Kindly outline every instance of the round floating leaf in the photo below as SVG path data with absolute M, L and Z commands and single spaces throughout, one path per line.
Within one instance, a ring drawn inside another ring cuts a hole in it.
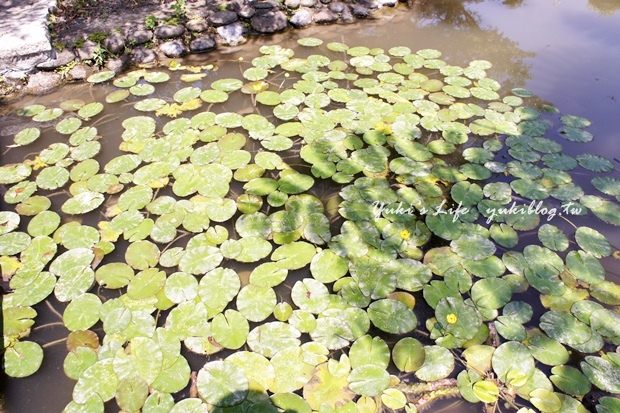
M 453 370 L 455 365 L 453 356 L 447 348 L 433 345 L 424 347 L 425 353 L 425 358 L 421 367 L 417 370 L 415 374 L 417 378 L 424 381 L 431 382 L 448 377 Z
M 426 352 L 424 347 L 418 340 L 408 337 L 400 340 L 395 344 L 392 350 L 392 358 L 394 363 L 399 370 L 406 373 L 414 372 L 423 366 L 426 356 Z
M 417 319 L 414 313 L 402 302 L 390 299 L 383 299 L 373 302 L 368 309 L 368 314 L 372 323 L 381 330 L 391 334 L 403 334 L 412 331 L 417 326 Z
M 90 83 L 102 83 L 107 81 L 111 79 L 115 76 L 115 72 L 111 71 L 101 71 L 99 72 L 91 75 L 86 79 Z
M 43 358 L 43 350 L 39 344 L 29 341 L 18 341 L 12 346 L 5 349 L 4 356 L 4 368 L 7 375 L 11 377 L 20 378 L 29 376 L 35 373 L 41 365 Z
M 389 375 L 385 369 L 376 365 L 368 364 L 352 370 L 348 377 L 349 387 L 352 391 L 359 395 L 372 397 L 380 395 L 389 385 Z

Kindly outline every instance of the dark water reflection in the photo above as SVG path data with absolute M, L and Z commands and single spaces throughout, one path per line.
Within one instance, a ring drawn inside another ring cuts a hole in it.
M 295 48 L 298 37 L 315 36 L 328 41 L 342 41 L 352 45 L 388 48 L 399 44 L 413 49 L 434 48 L 441 50 L 449 63 L 462 65 L 473 59 L 490 60 L 494 66 L 489 74 L 507 87 L 524 86 L 534 91 L 542 100 L 554 103 L 562 113 L 577 114 L 591 119 L 593 123 L 589 130 L 596 136 L 591 144 L 574 144 L 564 140 L 552 131 L 549 137 L 555 137 L 564 145 L 565 153 L 573 156 L 583 152 L 594 153 L 620 161 L 620 130 L 614 122 L 620 113 L 620 1 L 616 0 L 487 0 L 416 0 L 411 11 L 389 11 L 383 19 L 346 26 L 318 27 L 276 35 L 271 39 L 260 38 L 229 52 L 190 57 L 188 61 L 198 64 L 255 56 L 259 46 L 268 42 Z M 60 412 L 70 399 L 74 382 L 65 377 L 61 366 L 67 351 L 61 343 L 46 350 L 42 368 L 32 377 L 7 382 L 5 388 L 8 412 Z M 101 100 L 108 91 L 91 89 L 88 85 L 72 85 L 44 97 L 29 97 L 15 104 L 21 106 L 37 102 L 50 106 L 57 105 L 68 96 L 88 100 Z M 9 115 L 14 106 L 0 107 L 0 144 L 2 148 L 11 143 L 13 134 L 22 127 L 24 120 Z M 120 122 L 116 121 L 98 126 L 100 133 L 109 140 L 97 158 L 102 163 L 115 156 L 118 145 Z M 589 225 L 601 230 L 615 246 L 620 246 L 620 231 L 595 219 L 578 218 L 573 221 L 578 225 Z M 434 412 L 481 412 L 483 407 L 443 400 L 428 410 Z M 30 339 L 43 343 L 66 335 L 65 328 L 52 327 L 34 331 Z M 216 78 L 239 76 L 239 64 L 221 64 L 221 69 L 204 80 L 211 82 Z M 58 320 L 44 302 L 36 306 L 38 314 L 36 326 Z M 603 260 L 610 277 L 619 280 L 620 268 L 613 258 Z M 577 183 L 588 193 L 594 193 L 588 174 L 575 175 Z M 2 157 L 2 164 L 21 161 L 26 154 L 14 150 Z M 181 87 L 179 82 L 158 86 L 158 93 L 168 96 Z M 239 100 L 226 103 L 226 110 L 246 111 Z M 28 147 L 28 152 L 40 150 L 50 142 L 41 139 Z M 205 361 L 201 359 L 189 361 L 195 369 Z M 61 313 L 63 306 L 51 297 L 50 301 Z M 130 107 L 120 115 L 124 118 L 134 115 Z M 331 188 L 319 187 L 318 191 L 329 195 Z M 53 132 L 46 132 L 55 142 L 60 138 Z M 535 233 L 521 239 L 526 242 L 534 239 Z M 103 116 L 116 106 L 107 106 Z

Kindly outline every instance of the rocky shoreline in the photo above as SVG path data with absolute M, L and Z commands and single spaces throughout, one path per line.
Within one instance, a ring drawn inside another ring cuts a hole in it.
M 7 71 L 0 79 L 0 98 L 14 97 L 24 94 L 38 95 L 48 93 L 65 82 L 82 80 L 98 70 L 122 71 L 131 65 L 147 65 L 192 54 L 205 53 L 221 48 L 238 46 L 254 36 L 267 35 L 291 28 L 301 28 L 316 24 L 346 24 L 375 17 L 382 8 L 398 6 L 398 0 L 233 0 L 223 2 L 208 0 L 189 1 L 176 0 L 174 2 L 151 4 L 130 11 L 120 6 L 105 16 L 89 15 L 68 20 L 57 7 L 53 7 L 49 16 L 51 37 L 54 48 L 49 59 L 39 63 L 29 71 Z M 181 2 L 183 9 L 178 9 Z

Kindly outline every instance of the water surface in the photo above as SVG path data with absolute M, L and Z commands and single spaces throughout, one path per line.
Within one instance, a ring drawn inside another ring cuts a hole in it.
M 544 101 L 554 104 L 563 113 L 576 114 L 591 119 L 593 123 L 589 129 L 596 137 L 591 144 L 572 143 L 560 138 L 566 153 L 573 156 L 583 152 L 596 153 L 620 163 L 620 131 L 614 122 L 620 114 L 620 2 L 612 0 L 531 0 L 527 1 L 417 0 L 411 10 L 389 10 L 381 19 L 345 26 L 312 27 L 304 30 L 253 39 L 248 43 L 233 50 L 188 58 L 191 64 L 218 64 L 219 70 L 204 78 L 205 83 L 224 77 L 238 77 L 244 66 L 236 60 L 240 57 L 250 58 L 256 55 L 258 46 L 268 43 L 276 43 L 296 49 L 296 55 L 309 54 L 307 50 L 298 50 L 296 39 L 312 35 L 326 41 L 341 41 L 348 44 L 388 48 L 398 45 L 407 46 L 412 49 L 433 48 L 443 51 L 443 59 L 452 64 L 463 65 L 474 59 L 486 59 L 494 64 L 488 75 L 496 79 L 506 88 L 521 86 L 529 88 Z M 9 380 L 4 384 L 8 412 L 60 412 L 70 400 L 74 383 L 62 373 L 62 362 L 67 352 L 63 343 L 45 349 L 45 357 L 41 369 L 30 378 Z M 69 98 L 82 98 L 87 101 L 102 100 L 107 92 L 104 88 L 92 88 L 88 85 L 78 84 L 67 86 L 45 97 L 28 97 L 9 106 L 0 107 L 0 140 L 2 148 L 11 143 L 13 134 L 24 126 L 24 119 L 11 115 L 14 108 L 37 102 L 52 107 Z M 102 165 L 117 154 L 121 126 L 114 105 L 108 105 L 101 117 L 109 115 L 97 128 L 104 138 L 102 152 L 96 157 Z M 51 135 L 56 142 L 59 137 L 52 131 L 23 151 L 13 150 L 3 156 L 2 163 L 21 162 L 28 153 L 41 150 L 50 143 L 43 138 Z M 595 219 L 574 218 L 575 224 L 595 227 L 605 234 L 613 245 L 620 246 L 620 230 L 604 224 Z M 63 306 L 52 297 L 35 307 L 39 314 L 35 326 L 59 320 L 47 305 L 53 305 L 61 314 Z M 33 330 L 30 339 L 42 343 L 65 337 L 65 328 L 52 326 Z M 483 407 L 464 404 L 452 405 L 450 401 L 442 401 L 430 409 L 434 412 L 481 412 Z M 179 88 L 188 85 L 177 81 L 158 86 L 156 94 L 169 97 Z M 246 101 L 232 99 L 222 109 L 247 113 L 253 110 Z M 619 280 L 620 268 L 612 257 L 602 260 L 611 278 Z M 575 176 L 576 182 L 588 193 L 594 191 L 590 183 L 591 175 Z M 318 185 L 316 191 L 327 196 L 337 189 Z M 135 111 L 129 106 L 124 106 L 121 118 L 132 116 Z M 189 359 L 193 369 L 199 368 L 204 361 Z

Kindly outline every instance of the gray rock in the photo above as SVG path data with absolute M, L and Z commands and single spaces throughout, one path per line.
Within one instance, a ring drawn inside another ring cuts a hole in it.
M 95 42 L 88 40 L 86 41 L 85 41 L 81 47 L 77 49 L 77 55 L 80 60 L 89 60 L 93 58 L 96 50 L 98 46 Z
M 334 2 L 329 5 L 329 8 L 332 12 L 340 14 L 341 13 L 345 10 L 346 5 L 344 3 L 340 2 Z
M 369 17 L 371 13 L 369 9 L 366 7 L 361 5 L 355 4 L 351 6 L 351 11 L 354 17 L 361 19 L 364 19 Z
M 293 26 L 298 27 L 304 27 L 309 25 L 312 23 L 313 11 L 309 9 L 305 8 L 301 8 L 295 12 L 293 16 L 291 16 L 290 21 Z
M 127 41 L 132 45 L 141 45 L 146 43 L 152 40 L 153 35 L 150 31 L 139 29 L 128 33 L 127 37 Z
M 226 25 L 231 24 L 238 20 L 238 16 L 235 12 L 226 10 L 227 11 L 220 11 L 216 12 L 212 15 L 211 15 L 209 19 L 211 24 L 217 27 Z
M 159 50 L 167 57 L 171 58 L 175 58 L 180 57 L 186 54 L 187 52 L 186 48 L 182 41 L 178 40 L 170 40 L 159 45 Z
M 328 4 L 332 1 L 330 0 L 319 0 L 322 1 L 320 2 L 324 4 Z
M 307 7 L 311 7 L 315 6 L 316 2 L 316 0 L 301 0 L 300 2 L 301 6 Z
M 242 43 L 246 40 L 244 36 L 245 29 L 241 22 L 236 22 L 229 25 L 217 27 L 217 34 L 221 37 L 224 44 L 232 46 L 235 46 Z
M 29 77 L 28 82 L 25 89 L 26 93 L 33 94 L 33 95 L 44 94 L 49 92 L 60 85 L 62 82 L 62 77 L 60 74 L 53 72 L 37 72 Z
M 216 44 L 214 39 L 210 36 L 207 35 L 196 38 L 190 42 L 189 48 L 192 53 L 201 53 L 209 51 L 215 48 Z
M 93 72 L 92 68 L 84 64 L 80 63 L 80 64 L 75 65 L 68 73 L 69 78 L 73 80 L 81 80 L 85 79 L 93 73 Z
M 315 14 L 314 14 L 313 18 L 314 22 L 318 23 L 319 24 L 328 24 L 333 22 L 337 20 L 339 18 L 338 17 L 335 13 L 328 9 L 322 9 Z
M 251 18 L 255 13 L 256 11 L 254 8 L 248 5 L 244 5 L 239 9 L 238 13 L 237 13 L 239 17 L 247 19 Z
M 193 19 L 188 21 L 185 25 L 188 30 L 192 32 L 200 33 L 205 31 L 209 28 L 207 21 L 203 19 Z
M 36 68 L 44 70 L 53 70 L 63 66 L 69 63 L 75 59 L 75 54 L 67 49 L 65 49 L 60 52 L 55 53 L 55 57 L 37 65 Z
M 270 10 L 278 7 L 278 4 L 272 1 L 260 1 L 253 4 L 254 8 L 258 10 Z
M 104 46 L 107 50 L 113 54 L 119 54 L 123 52 L 125 47 L 125 39 L 118 34 L 114 34 L 107 37 L 104 41 Z
M 397 2 L 397 0 L 376 0 L 379 6 L 382 7 L 386 6 L 388 7 L 392 7 L 396 6 Z
M 143 47 L 137 47 L 132 50 L 131 55 L 131 61 L 136 64 L 146 64 L 151 63 L 156 61 L 156 56 L 155 52 L 151 49 Z
M 343 23 L 352 23 L 356 21 L 356 20 L 353 15 L 349 6 L 345 4 L 345 7 L 341 14 L 340 18 Z
M 300 4 L 300 0 L 285 0 L 284 5 L 285 3 L 285 6 L 291 9 L 295 9 L 299 8 Z
M 129 57 L 126 55 L 121 55 L 120 57 L 108 60 L 106 64 L 106 68 L 116 73 L 116 74 L 120 73 L 129 67 Z
M 258 32 L 263 33 L 272 33 L 280 31 L 287 27 L 287 16 L 283 12 L 279 11 L 269 11 L 269 12 L 252 17 L 251 22 L 252 28 Z
M 184 34 L 185 30 L 184 26 L 178 25 L 173 26 L 171 25 L 163 25 L 157 27 L 154 32 L 156 37 L 159 39 L 168 39 L 180 37 Z

